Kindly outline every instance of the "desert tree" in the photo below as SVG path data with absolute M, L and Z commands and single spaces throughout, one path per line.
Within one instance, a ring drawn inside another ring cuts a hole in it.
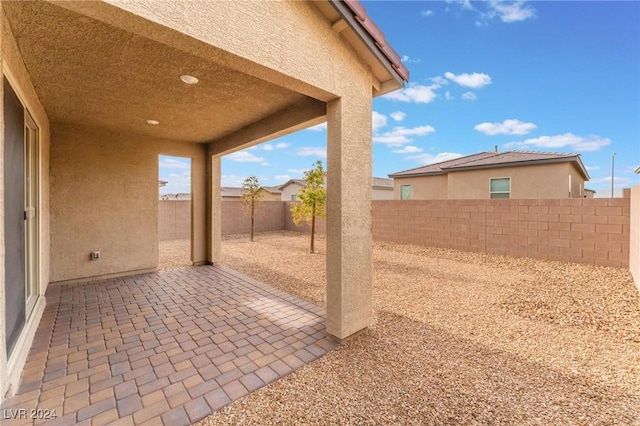
M 317 161 L 314 165 L 312 169 L 305 171 L 304 175 L 305 185 L 298 193 L 298 202 L 293 205 L 291 209 L 293 221 L 297 226 L 302 222 L 306 222 L 311 221 L 310 249 L 310 253 L 315 253 L 314 244 L 316 217 L 325 218 L 326 191 L 324 185 L 325 172 L 321 161 Z
M 256 176 L 252 175 L 245 179 L 242 184 L 242 199 L 250 216 L 250 241 L 254 242 L 254 235 L 255 211 L 261 200 L 261 196 L 259 180 Z

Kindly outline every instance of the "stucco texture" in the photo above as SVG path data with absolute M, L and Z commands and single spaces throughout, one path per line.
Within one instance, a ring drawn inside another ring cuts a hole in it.
M 571 175 L 571 198 L 581 198 L 580 189 L 582 185 L 582 196 L 584 196 L 584 178 L 571 163 L 552 163 L 548 164 L 457 171 L 439 175 L 399 178 L 394 178 L 394 199 L 400 199 L 400 186 L 405 185 L 412 185 L 412 199 L 416 200 L 439 199 L 490 199 L 490 178 L 511 178 L 511 190 L 510 199 L 553 199 L 569 197 L 569 175 Z
M 159 140 L 136 135 L 106 132 L 102 129 L 72 125 L 56 125 L 53 132 L 51 150 L 51 281 L 61 281 L 157 268 L 158 257 L 158 158 L 159 154 L 191 157 L 194 177 L 204 175 L 205 148 L 200 145 Z M 195 234 L 200 236 L 195 243 L 199 250 L 193 255 L 204 258 L 204 214 L 199 214 L 194 222 Z M 204 210 L 204 193 L 203 182 L 193 181 L 193 210 Z M 90 260 L 91 251 L 101 251 L 100 260 Z M 204 259 L 194 258 L 196 262 Z
M 631 189 L 630 210 L 630 253 L 629 266 L 636 285 L 640 292 L 640 185 L 637 185 Z
M 569 175 L 574 167 L 567 163 L 553 163 L 555 164 L 532 165 L 517 167 L 504 167 L 492 169 L 484 169 L 454 172 L 448 174 L 448 199 L 485 199 L 490 198 L 489 194 L 490 178 L 511 177 L 511 198 L 515 199 L 530 198 L 567 198 L 569 194 Z M 579 177 L 577 174 L 571 182 L 577 186 Z
M 40 231 L 38 262 L 39 271 L 39 284 L 38 293 L 41 297 L 44 305 L 44 295 L 49 279 L 49 248 L 50 244 L 49 231 L 50 227 L 49 206 L 49 159 L 50 125 L 48 116 L 36 93 L 29 75 L 25 68 L 14 38 L 2 8 L 0 8 L 1 21 L 1 60 L 3 72 L 37 125 L 39 133 L 40 180 L 39 217 L 38 223 Z M 13 371 L 8 371 L 8 362 L 5 345 L 0 345 L 0 401 L 11 385 L 15 391 L 30 343 L 32 336 L 24 341 L 24 347 L 16 349 L 16 358 L 13 364 Z M 0 226 L 0 278 L 0 318 L 5 319 L 4 278 L 4 226 Z M 4 206 L 3 156 L 4 150 L 4 120 L 0 120 L 0 189 L 0 206 Z M 28 326 L 39 323 L 41 311 L 35 311 L 28 320 Z M 5 342 L 6 334 L 4 319 L 0 324 L 0 342 Z M 3 207 L 0 207 L 0 222 L 4 223 Z M 0 117 L 4 115 L 0 101 Z

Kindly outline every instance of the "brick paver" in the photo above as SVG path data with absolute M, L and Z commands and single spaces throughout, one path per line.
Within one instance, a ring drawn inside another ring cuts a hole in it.
M 337 346 L 324 332 L 324 310 L 236 272 L 220 267 L 200 266 L 77 284 L 51 285 L 47 292 L 47 306 L 31 349 L 17 394 L 2 405 L 2 417 L 8 417 L 24 408 L 28 417 L 32 408 L 42 414 L 54 409 L 58 419 L 51 424 L 72 424 L 90 421 L 98 425 L 116 422 L 139 424 L 147 422 L 169 425 L 193 423 L 250 392 L 259 388 L 322 356 Z M 3 424 L 28 424 L 33 420 L 0 418 Z

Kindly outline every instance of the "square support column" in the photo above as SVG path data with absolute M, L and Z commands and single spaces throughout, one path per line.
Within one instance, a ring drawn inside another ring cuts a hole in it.
M 363 88 L 360 96 L 352 96 L 331 101 L 327 105 L 328 134 L 327 139 L 327 187 L 327 332 L 340 340 L 348 337 L 369 326 L 372 321 L 372 240 L 371 221 L 372 177 L 371 100 L 370 89 Z
M 207 155 L 207 208 L 206 212 L 207 222 L 207 262 L 211 264 L 218 264 L 221 260 L 221 231 L 222 223 L 221 200 L 221 157 L 214 155 Z

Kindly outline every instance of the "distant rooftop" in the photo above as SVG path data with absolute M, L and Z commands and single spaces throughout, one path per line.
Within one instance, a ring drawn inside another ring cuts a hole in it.
M 372 179 L 372 187 L 378 189 L 393 189 L 393 179 L 388 178 L 374 177 Z
M 517 151 L 493 152 L 482 152 L 420 167 L 394 173 L 388 176 L 393 178 L 400 177 L 444 174 L 461 170 L 527 165 L 575 161 L 577 166 L 584 178 L 588 180 L 590 178 L 580 158 L 580 154 L 568 153 L 558 153 L 527 151 Z

